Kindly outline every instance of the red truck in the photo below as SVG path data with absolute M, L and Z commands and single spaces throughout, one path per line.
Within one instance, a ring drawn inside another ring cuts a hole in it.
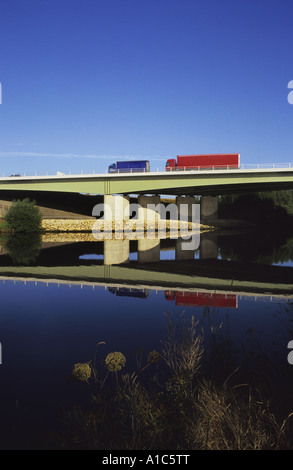
M 240 154 L 207 154 L 205 155 L 178 155 L 177 159 L 168 159 L 166 163 L 166 171 L 183 170 L 225 169 L 239 168 L 240 164 Z

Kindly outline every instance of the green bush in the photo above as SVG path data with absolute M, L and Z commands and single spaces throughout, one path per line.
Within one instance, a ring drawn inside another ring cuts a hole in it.
M 38 208 L 35 204 L 35 201 L 30 201 L 27 197 L 26 199 L 13 201 L 12 205 L 6 214 L 4 218 L 10 228 L 16 232 L 36 232 L 40 231 L 41 225 L 41 221 L 42 217 L 40 212 Z
M 40 233 L 36 232 L 22 232 L 24 233 L 19 232 L 9 236 L 5 239 L 4 246 L 12 261 L 16 265 L 30 265 L 36 262 L 38 258 L 40 252 L 41 246 L 41 238 Z

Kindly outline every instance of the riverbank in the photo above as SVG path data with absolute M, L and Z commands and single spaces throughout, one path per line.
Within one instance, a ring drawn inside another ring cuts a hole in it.
M 163 220 L 158 223 L 147 225 L 143 223 L 136 223 L 131 220 L 131 227 L 123 225 L 121 221 L 111 222 L 106 222 L 91 217 L 75 219 L 43 218 L 41 224 L 41 234 L 66 234 L 70 233 L 93 234 L 93 230 L 96 230 L 95 239 L 106 232 L 108 233 L 123 232 L 129 235 L 132 231 L 134 236 L 140 233 L 147 233 L 147 231 L 164 232 L 167 236 L 174 231 L 178 230 L 183 231 L 197 231 L 204 232 L 225 229 L 233 229 L 252 228 L 256 225 L 242 220 L 222 219 L 206 221 L 205 225 L 189 222 Z M 0 233 L 4 235 L 14 233 L 3 219 L 0 223 Z
M 106 233 L 113 233 L 122 232 L 130 237 L 133 232 L 134 236 L 140 233 L 152 232 L 154 231 L 158 232 L 162 231 L 168 235 L 168 233 L 179 230 L 182 231 L 205 231 L 215 229 L 212 226 L 188 222 L 164 220 L 154 223 L 149 223 L 130 221 L 128 225 L 120 221 L 106 221 L 93 218 L 87 218 L 85 219 L 42 219 L 41 230 L 44 233 L 91 233 L 95 232 L 95 238 Z
M 245 220 L 227 219 L 208 220 L 203 224 L 171 220 L 162 220 L 153 224 L 151 223 L 148 224 L 131 221 L 131 226 L 123 224 L 121 221 L 111 222 L 106 222 L 92 218 L 87 218 L 85 219 L 43 219 L 41 227 L 43 233 L 59 233 L 82 232 L 92 232 L 94 228 L 97 231 L 109 232 L 126 231 L 127 233 L 133 231 L 134 233 L 152 231 L 165 231 L 168 233 L 178 229 L 182 230 L 206 232 L 207 231 L 213 231 L 216 229 L 231 229 L 252 228 L 256 225 Z

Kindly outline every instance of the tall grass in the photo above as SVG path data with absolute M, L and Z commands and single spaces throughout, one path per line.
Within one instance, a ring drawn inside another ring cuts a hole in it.
M 75 378 L 82 382 L 90 399 L 86 406 L 75 407 L 65 415 L 63 432 L 58 435 L 59 448 L 76 449 L 138 450 L 142 449 L 207 450 L 265 450 L 292 449 L 291 411 L 284 417 L 273 412 L 269 397 L 263 395 L 261 388 L 242 381 L 241 368 L 234 370 L 222 380 L 214 380 L 207 372 L 210 358 L 204 357 L 207 353 L 203 347 L 203 338 L 194 319 L 190 319 L 180 316 L 179 323 L 169 318 L 167 338 L 161 342 L 161 351 L 151 351 L 144 364 L 139 357 L 136 370 L 132 372 L 123 372 L 126 366 L 126 358 L 119 352 L 103 361 L 99 369 L 97 361 L 101 343 L 93 360 L 83 365 L 74 366 L 78 373 Z M 112 367 L 107 369 L 109 362 Z

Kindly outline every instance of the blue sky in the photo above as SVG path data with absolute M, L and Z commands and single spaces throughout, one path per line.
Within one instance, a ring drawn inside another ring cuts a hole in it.
M 152 169 L 163 168 L 166 160 L 178 154 L 240 152 L 242 163 L 293 162 L 293 106 L 288 103 L 288 84 L 293 78 L 293 0 L 0 0 L 0 81 L 2 85 L 2 103 L 0 107 L 0 176 L 12 173 L 41 174 L 63 172 L 104 172 L 110 163 L 118 159 L 145 158 L 150 160 Z

